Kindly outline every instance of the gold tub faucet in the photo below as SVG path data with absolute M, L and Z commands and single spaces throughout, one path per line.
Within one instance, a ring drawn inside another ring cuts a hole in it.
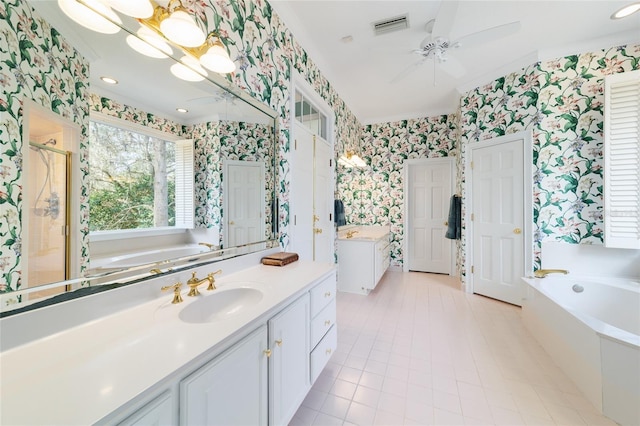
M 560 269 L 539 269 L 534 272 L 534 276 L 537 278 L 544 278 L 549 274 L 555 273 L 564 274 L 568 274 L 569 272 L 568 270 Z
M 346 236 L 346 238 L 351 238 L 357 233 L 359 232 L 356 230 L 349 230 L 351 231 L 347 231 Z

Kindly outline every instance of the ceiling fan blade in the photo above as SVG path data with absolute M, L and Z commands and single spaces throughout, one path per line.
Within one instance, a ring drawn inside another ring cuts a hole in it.
M 446 60 L 438 63 L 438 67 L 455 79 L 459 79 L 466 74 L 466 70 L 462 63 L 455 58 L 449 55 Z
M 448 38 L 449 35 L 453 27 L 457 12 L 459 2 L 456 0 L 442 0 L 433 26 L 432 35 L 433 39 L 440 37 Z
M 430 35 L 425 38 L 424 38 L 420 44 L 420 49 L 424 49 L 425 45 L 426 46 L 433 41 L 433 37 Z
M 463 36 L 456 41 L 461 48 L 472 47 L 508 36 L 517 33 L 521 27 L 521 23 L 518 21 L 496 26 L 483 30 Z
M 397 75 L 390 81 L 390 85 L 398 82 L 402 80 L 408 76 L 416 69 L 423 64 L 425 63 L 428 58 L 424 57 L 410 65 Z

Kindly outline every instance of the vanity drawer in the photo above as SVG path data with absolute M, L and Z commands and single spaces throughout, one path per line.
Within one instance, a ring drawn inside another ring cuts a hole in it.
M 311 301 L 311 318 L 315 318 L 322 309 L 335 299 L 336 291 L 336 279 L 335 274 L 333 274 L 317 285 L 310 291 Z
M 310 360 L 310 376 L 312 385 L 316 380 L 326 365 L 331 356 L 337 347 L 337 326 L 333 325 L 328 332 L 311 353 Z
M 314 348 L 330 328 L 336 322 L 336 304 L 334 300 L 322 310 L 317 316 L 312 319 L 311 326 L 311 343 L 310 347 Z

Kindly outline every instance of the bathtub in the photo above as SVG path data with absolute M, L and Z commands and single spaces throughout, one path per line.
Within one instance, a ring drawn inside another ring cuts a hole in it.
M 125 268 L 130 268 L 162 261 L 191 256 L 210 251 L 207 247 L 195 244 L 182 245 L 140 252 L 128 253 L 120 255 L 101 258 L 91 260 L 91 270 L 100 271 Z
M 640 284 L 634 280 L 576 277 L 551 275 L 543 279 L 524 278 L 527 284 L 526 295 L 522 308 L 523 320 L 526 326 L 557 364 L 573 381 L 586 397 L 606 416 L 623 425 L 640 425 Z

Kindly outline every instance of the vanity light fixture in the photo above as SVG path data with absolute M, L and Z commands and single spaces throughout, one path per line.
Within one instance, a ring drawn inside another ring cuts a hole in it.
M 70 17 L 85 27 L 107 33 L 107 24 L 115 29 L 112 33 L 117 32 L 122 22 L 111 7 L 126 15 L 136 18 L 145 31 L 139 30 L 136 34 L 127 36 L 127 43 L 135 50 L 144 55 L 159 58 L 172 55 L 173 52 L 167 41 L 172 43 L 194 60 L 181 60 L 182 66 L 176 64 L 171 67 L 174 75 L 188 78 L 192 81 L 203 80 L 194 74 L 207 75 L 202 66 L 212 71 L 222 74 L 229 74 L 237 68 L 230 58 L 219 36 L 215 31 L 205 34 L 194 18 L 183 5 L 182 0 L 169 0 L 166 7 L 159 5 L 152 0 L 58 0 L 61 9 Z M 90 21 L 89 16 L 97 17 L 106 27 L 98 29 L 86 24 Z M 148 13 L 150 7 L 153 13 Z M 191 73 L 185 68 L 191 68 Z
M 129 34 L 126 39 L 128 45 L 139 53 L 152 58 L 165 58 L 173 53 L 173 51 L 169 45 L 165 40 L 152 30 L 142 25 L 136 33 L 136 36 Z
M 63 12 L 71 19 L 80 25 L 94 31 L 105 34 L 116 34 L 121 29 L 117 24 L 121 24 L 121 21 L 117 14 L 106 4 L 98 0 L 83 0 L 82 3 L 75 0 L 58 0 L 58 5 Z
M 100 77 L 100 79 L 105 83 L 113 85 L 118 84 L 118 80 L 115 79 L 110 77 L 104 76 Z
M 132 17 L 137 18 L 143 19 L 148 18 L 152 16 L 154 12 L 154 8 L 149 0 L 108 0 L 109 5 L 114 9 L 122 13 Z
M 354 168 L 352 167 L 360 168 L 364 168 L 368 166 L 365 161 L 352 151 L 346 151 L 344 155 L 343 155 L 338 159 L 338 163 L 348 168 Z
M 640 10 L 640 2 L 635 2 L 625 6 L 618 10 L 610 16 L 610 19 L 621 19 L 626 17 Z
M 207 74 L 205 70 L 201 67 L 199 63 L 193 56 L 186 55 L 181 58 L 180 62 L 173 64 L 170 68 L 171 73 L 178 78 L 187 81 L 196 82 L 204 80 L 204 79 Z

